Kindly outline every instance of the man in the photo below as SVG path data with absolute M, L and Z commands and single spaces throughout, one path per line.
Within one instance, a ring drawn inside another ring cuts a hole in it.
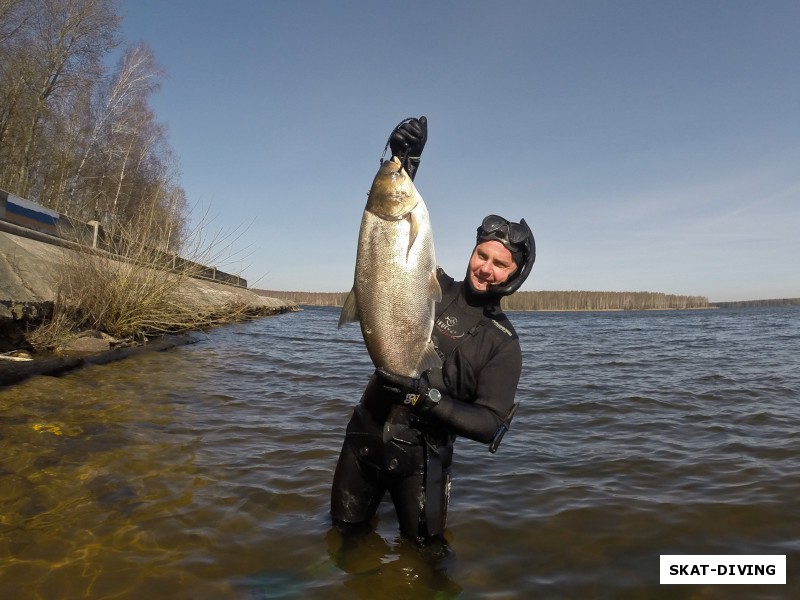
M 443 297 L 437 305 L 432 340 L 442 360 L 442 367 L 426 371 L 418 378 L 403 377 L 377 368 L 350 420 L 334 476 L 331 505 L 333 521 L 343 529 L 367 527 L 386 491 L 392 496 L 402 535 L 422 545 L 442 540 L 447 516 L 454 437 L 458 435 L 486 444 L 494 451 L 513 414 L 514 400 L 521 371 L 521 354 L 518 336 L 499 306 L 501 298 L 515 292 L 529 275 L 535 258 L 535 240 L 524 219 L 519 223 L 511 222 L 492 214 L 478 226 L 476 244 L 468 263 L 465 281 L 457 282 L 439 269 L 437 274 Z M 423 117 L 402 122 L 391 134 L 389 142 L 393 155 L 401 159 L 413 180 L 427 139 L 427 119 Z

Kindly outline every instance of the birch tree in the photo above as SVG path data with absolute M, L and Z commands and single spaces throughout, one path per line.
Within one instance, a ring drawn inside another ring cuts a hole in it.
M 120 18 L 117 13 L 113 0 L 33 0 L 36 11 L 32 17 L 28 51 L 33 61 L 33 69 L 28 83 L 32 102 L 30 115 L 21 132 L 20 160 L 16 174 L 17 189 L 22 196 L 29 196 L 32 185 L 30 171 L 37 149 L 37 142 L 43 123 L 56 100 L 82 86 L 91 85 L 102 73 L 101 58 L 117 45 L 117 34 Z
M 160 87 L 164 72 L 156 63 L 151 49 L 143 43 L 127 48 L 121 57 L 116 70 L 97 90 L 92 107 L 91 126 L 83 142 L 83 150 L 69 185 L 69 195 L 68 210 L 72 210 L 75 205 L 75 197 L 78 190 L 94 190 L 93 209 L 95 213 L 110 212 L 113 220 L 119 202 L 129 158 L 136 139 L 141 136 L 144 121 L 153 120 L 147 108 L 151 95 Z M 105 188 L 82 180 L 91 162 L 101 164 L 106 176 L 116 180 L 116 185 L 111 184 Z

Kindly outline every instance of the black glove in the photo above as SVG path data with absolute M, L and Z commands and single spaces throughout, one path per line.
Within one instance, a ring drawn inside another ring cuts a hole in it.
M 418 378 L 407 377 L 391 373 L 379 367 L 375 372 L 379 382 L 385 391 L 399 398 L 398 402 L 408 406 L 413 412 L 424 413 L 437 406 L 441 398 L 440 392 L 436 389 L 431 387 L 427 372 L 425 372 Z
M 424 115 L 418 119 L 414 118 L 407 119 L 400 123 L 392 132 L 389 139 L 389 144 L 393 155 L 401 159 L 404 167 L 413 181 L 419 165 L 421 155 L 427 140 L 427 119 Z

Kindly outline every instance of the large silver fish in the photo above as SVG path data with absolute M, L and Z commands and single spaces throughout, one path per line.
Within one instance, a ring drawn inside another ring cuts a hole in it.
M 394 157 L 382 164 L 372 184 L 360 227 L 353 289 L 346 298 L 339 321 L 339 327 L 348 322 L 359 321 L 366 347 L 374 365 L 400 375 L 416 377 L 429 368 L 440 366 L 441 362 L 430 339 L 434 321 L 434 303 L 441 300 L 441 290 L 436 277 L 436 263 L 433 238 L 427 207 L 398 159 Z

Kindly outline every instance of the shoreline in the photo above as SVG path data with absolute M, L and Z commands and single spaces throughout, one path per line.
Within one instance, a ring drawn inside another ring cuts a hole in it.
M 0 360 L 0 387 L 15 385 L 25 380 L 38 375 L 58 376 L 90 365 L 99 365 L 114 362 L 145 352 L 165 351 L 179 346 L 197 342 L 190 333 L 178 335 L 166 335 L 152 341 L 130 346 L 110 349 L 106 351 L 69 356 L 34 356 L 29 360 L 21 362 Z
M 95 352 L 74 352 L 60 356 L 52 354 L 44 355 L 31 354 L 28 360 L 0 360 L 0 388 L 16 385 L 32 377 L 40 375 L 57 377 L 63 374 L 92 365 L 101 365 L 119 361 L 146 352 L 161 352 L 185 345 L 197 343 L 200 335 L 204 330 L 200 329 L 171 334 L 164 334 L 146 341 Z M 231 325 L 257 319 L 271 317 L 300 310 L 297 306 L 286 305 L 269 313 L 227 323 Z
M 297 303 L 259 295 L 246 287 L 232 285 L 225 281 L 186 275 L 164 285 L 174 287 L 173 294 L 189 313 L 185 321 L 169 321 L 144 344 L 131 341 L 131 335 L 124 334 L 125 340 L 117 340 L 102 346 L 88 344 L 79 348 L 65 349 L 65 353 L 35 352 L 35 346 L 50 347 L 49 343 L 33 343 L 28 334 L 52 319 L 61 284 L 60 270 L 81 258 L 72 245 L 65 245 L 62 240 L 6 224 L 0 230 L 0 385 L 24 379 L 38 372 L 52 373 L 78 368 L 88 360 L 108 362 L 132 353 L 129 348 L 174 345 L 175 335 L 207 329 L 227 323 L 239 322 L 297 310 Z M 92 275 L 103 276 L 103 272 L 95 268 L 91 259 L 85 287 L 81 292 L 94 300 L 94 289 L 104 289 Z M 129 264 L 109 255 L 103 267 L 108 268 Z M 151 282 L 156 269 L 143 264 L 147 284 Z M 25 351 L 22 360 L 14 360 L 10 352 Z M 108 333 L 100 322 L 96 325 L 97 333 Z M 151 286 L 158 292 L 160 282 L 156 280 Z M 138 335 L 150 334 L 143 329 Z

